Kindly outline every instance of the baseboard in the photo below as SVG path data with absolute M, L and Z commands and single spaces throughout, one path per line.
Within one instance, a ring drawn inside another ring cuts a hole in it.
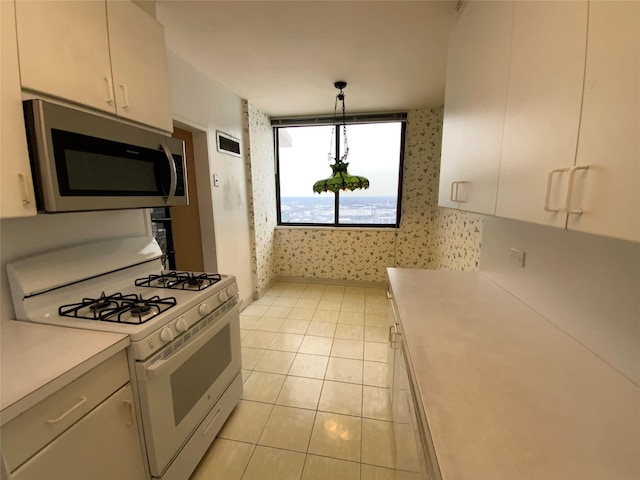
M 279 280 L 275 278 L 273 278 L 267 285 L 262 288 L 255 291 L 254 290 L 253 296 L 253 300 L 258 300 L 264 296 L 266 292 L 276 284 Z
M 302 283 L 311 284 L 322 284 L 346 286 L 370 288 L 387 288 L 387 282 L 376 282 L 353 280 L 348 280 L 324 278 L 291 277 L 289 276 L 277 276 L 274 282 Z

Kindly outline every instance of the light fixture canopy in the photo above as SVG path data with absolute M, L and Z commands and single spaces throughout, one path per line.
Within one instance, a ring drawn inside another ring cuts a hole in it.
M 336 81 L 333 86 L 339 90 L 334 107 L 334 117 L 331 144 L 329 152 L 329 162 L 335 162 L 330 165 L 332 172 L 332 176 L 328 178 L 320 180 L 314 183 L 313 190 L 316 193 L 331 192 L 336 193 L 341 190 L 343 191 L 369 188 L 369 180 L 363 176 L 351 175 L 346 168 L 350 165 L 346 162 L 349 152 L 347 137 L 346 124 L 345 94 L 343 90 L 348 84 L 343 81 Z M 342 103 L 343 155 L 339 157 L 334 155 L 333 146 L 333 141 L 335 134 L 338 100 Z

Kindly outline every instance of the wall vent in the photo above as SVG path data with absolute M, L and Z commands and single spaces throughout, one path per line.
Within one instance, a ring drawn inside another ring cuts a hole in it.
M 241 157 L 240 143 L 239 140 L 229 135 L 219 131 L 216 131 L 217 143 L 217 150 L 222 153 L 226 153 L 235 156 Z

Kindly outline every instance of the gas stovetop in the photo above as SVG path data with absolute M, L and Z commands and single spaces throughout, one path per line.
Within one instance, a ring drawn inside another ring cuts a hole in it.
M 150 344 L 149 339 L 157 337 L 165 330 L 164 338 L 176 337 L 213 311 L 232 299 L 237 302 L 237 285 L 233 276 L 198 272 L 165 271 L 162 267 L 161 258 L 162 253 L 154 239 L 147 237 L 132 237 L 89 244 L 51 252 L 10 263 L 7 268 L 17 319 L 53 325 L 118 333 L 129 335 L 131 342 Z M 153 349 L 163 344 L 156 341 Z M 165 331 L 170 328 L 171 335 Z
M 214 274 L 172 271 L 168 271 L 158 274 L 151 274 L 144 278 L 135 279 L 135 285 L 144 287 L 163 288 L 178 290 L 189 290 L 196 291 L 203 290 L 217 283 L 222 279 L 220 274 Z
M 85 297 L 80 301 L 63 305 L 58 308 L 59 315 L 72 318 L 130 324 L 135 325 L 150 321 L 157 315 L 162 313 L 177 305 L 178 301 L 175 296 L 145 295 L 141 293 L 132 293 L 126 294 L 119 292 L 112 293 L 108 295 L 103 291 L 99 296 Z M 179 290 L 187 292 L 199 292 L 213 286 L 222 280 L 222 276 L 218 274 L 200 273 L 181 271 L 163 271 L 135 279 L 132 286 L 158 289 Z
M 81 302 L 63 305 L 58 308 L 58 313 L 62 316 L 92 320 L 132 324 L 141 324 L 151 320 L 155 316 L 171 308 L 177 304 L 176 297 L 168 297 L 162 298 L 157 295 L 145 298 L 140 294 L 130 294 L 126 295 L 119 292 L 107 295 L 103 292 L 98 298 L 83 298 Z

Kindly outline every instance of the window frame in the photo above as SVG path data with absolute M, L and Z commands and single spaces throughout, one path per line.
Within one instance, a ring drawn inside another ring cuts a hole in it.
M 407 115 L 404 113 L 356 115 L 347 116 L 346 125 L 356 125 L 378 123 L 393 123 L 398 121 L 401 125 L 398 172 L 398 186 L 396 208 L 396 222 L 392 224 L 352 223 L 347 224 L 339 222 L 340 192 L 334 193 L 334 221 L 330 223 L 282 222 L 281 205 L 280 178 L 279 137 L 278 130 L 281 128 L 330 125 L 335 127 L 335 138 L 334 145 L 336 158 L 340 158 L 341 139 L 342 121 L 334 121 L 334 117 L 309 117 L 274 119 L 271 122 L 273 128 L 277 218 L 277 225 L 282 227 L 353 228 L 394 229 L 400 228 L 404 170 L 405 143 L 407 122 Z

